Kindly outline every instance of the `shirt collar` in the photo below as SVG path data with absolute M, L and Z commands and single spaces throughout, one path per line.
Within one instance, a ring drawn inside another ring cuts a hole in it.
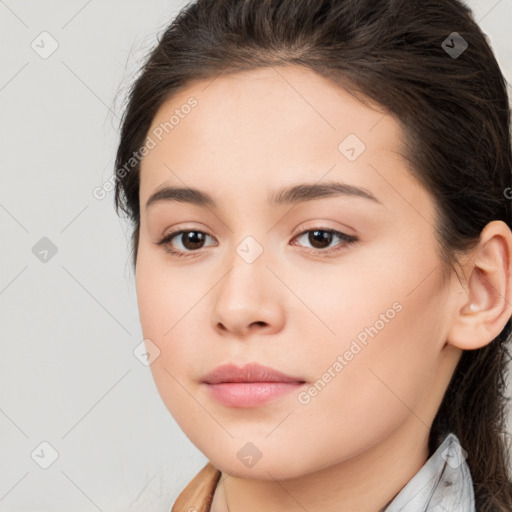
M 405 486 L 401 490 L 383 512 L 475 512 L 474 493 L 472 480 L 469 467 L 466 461 L 467 454 L 461 446 L 457 437 L 454 433 L 449 433 L 439 447 Z

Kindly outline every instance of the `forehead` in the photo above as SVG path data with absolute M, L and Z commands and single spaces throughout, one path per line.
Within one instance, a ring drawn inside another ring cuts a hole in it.
M 410 181 L 411 177 L 405 176 L 407 163 L 401 155 L 401 126 L 395 118 L 377 106 L 370 107 L 336 84 L 304 67 L 289 65 L 224 75 L 192 83 L 164 103 L 157 112 L 148 133 L 157 145 L 142 159 L 140 193 L 141 203 L 158 187 L 165 183 L 182 186 L 197 186 L 229 194 L 229 189 L 239 185 L 246 190 L 259 191 L 266 197 L 269 189 L 276 189 L 299 182 L 317 182 L 324 176 L 370 189 L 377 195 L 390 195 L 389 184 L 379 176 L 379 170 Z
M 324 142 L 325 135 L 330 134 L 341 140 L 346 133 L 353 133 L 370 143 L 394 148 L 400 142 L 401 130 L 398 122 L 392 115 L 387 115 L 382 106 L 372 103 L 372 108 L 360 102 L 357 98 L 337 84 L 302 66 L 288 65 L 277 67 L 267 67 L 254 70 L 216 76 L 212 79 L 193 81 L 161 105 L 154 118 L 149 132 L 169 124 L 169 120 L 174 117 L 172 125 L 163 136 L 172 134 L 176 142 L 187 128 L 193 129 L 199 143 L 213 144 L 230 136 L 239 144 L 245 141 L 266 143 L 272 146 L 284 143 L 291 146 L 306 142 L 292 137 L 308 135 L 308 140 L 312 143 Z M 193 108 L 187 107 L 192 98 L 197 103 Z

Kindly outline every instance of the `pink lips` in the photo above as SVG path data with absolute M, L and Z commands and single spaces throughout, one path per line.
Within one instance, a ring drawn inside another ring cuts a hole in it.
M 254 407 L 295 390 L 304 384 L 304 379 L 287 375 L 272 368 L 260 365 L 256 363 L 252 363 L 240 368 L 232 364 L 222 365 L 216 368 L 201 381 L 206 385 L 213 398 L 225 405 L 235 407 Z

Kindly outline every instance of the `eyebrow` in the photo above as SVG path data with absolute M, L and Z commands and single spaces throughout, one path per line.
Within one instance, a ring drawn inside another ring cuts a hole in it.
M 304 183 L 281 189 L 273 193 L 269 198 L 269 204 L 273 207 L 278 207 L 284 205 L 296 204 L 308 201 L 324 198 L 342 196 L 349 196 L 367 199 L 382 205 L 382 204 L 371 192 L 366 189 L 347 184 L 335 182 L 328 182 L 319 184 L 312 184 Z M 218 205 L 212 197 L 205 192 L 195 188 L 166 186 L 152 194 L 149 198 L 146 204 L 146 210 L 155 203 L 164 202 L 181 202 L 216 209 Z

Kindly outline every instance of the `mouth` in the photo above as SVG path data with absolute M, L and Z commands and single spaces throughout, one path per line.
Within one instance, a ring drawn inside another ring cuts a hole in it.
M 243 408 L 255 407 L 297 390 L 305 383 L 297 382 L 293 383 L 287 382 L 249 382 L 237 383 L 231 382 L 229 383 L 206 384 L 212 397 L 224 405 Z
M 244 408 L 255 407 L 288 394 L 304 385 L 306 381 L 299 377 L 291 376 L 269 367 L 260 365 L 256 363 L 252 363 L 240 368 L 232 364 L 227 364 L 217 367 L 202 380 L 212 398 L 226 406 Z

